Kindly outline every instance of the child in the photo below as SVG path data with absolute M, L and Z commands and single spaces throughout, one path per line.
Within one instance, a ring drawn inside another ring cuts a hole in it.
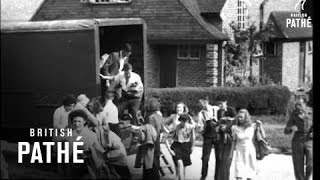
M 171 151 L 174 163 L 175 163 L 177 179 L 181 180 L 185 179 L 186 167 L 187 166 L 192 165 L 190 156 L 192 152 L 194 146 L 195 138 L 195 133 L 194 126 L 188 122 L 192 121 L 191 120 L 190 116 L 187 114 L 181 114 L 179 117 L 180 124 L 178 124 L 175 130 L 173 137 L 173 143 L 171 146 Z

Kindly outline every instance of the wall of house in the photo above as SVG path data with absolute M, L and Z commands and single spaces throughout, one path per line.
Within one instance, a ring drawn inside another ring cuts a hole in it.
M 237 14 L 238 10 L 237 8 L 238 0 L 227 0 L 224 6 L 221 11 L 222 27 L 223 32 L 228 33 L 231 40 L 234 40 L 233 36 L 233 32 L 229 25 L 232 21 L 237 22 L 237 18 L 238 18 Z M 267 57 L 269 58 L 266 62 L 265 60 L 261 66 L 259 61 L 254 61 L 252 65 L 252 72 L 254 77 L 258 77 L 261 74 L 260 67 L 262 67 L 264 72 L 261 72 L 266 73 L 271 76 L 274 82 L 281 82 L 281 70 L 278 68 L 268 67 L 268 65 L 279 65 L 281 62 L 278 61 L 280 57 Z M 265 4 L 263 18 L 264 23 L 266 23 L 268 19 L 271 12 L 274 11 L 296 11 L 295 8 L 296 0 L 268 0 Z M 244 0 L 247 4 L 248 10 L 248 14 L 247 25 L 253 23 L 259 30 L 260 22 L 260 9 L 261 3 L 265 0 Z
M 300 46 L 299 42 L 284 42 L 282 46 L 283 49 L 282 54 L 282 63 L 283 61 L 282 68 L 282 85 L 287 86 L 290 90 L 294 90 L 298 87 L 299 79 L 299 55 L 300 49 L 299 51 Z
M 307 83 L 308 84 L 313 82 L 313 44 L 312 46 L 313 41 L 308 41 L 304 42 L 306 43 L 305 47 L 306 47 L 305 55 L 306 59 L 305 64 L 305 83 Z M 309 49 L 309 45 L 311 45 L 311 49 Z M 309 44 L 310 43 L 312 44 Z
M 199 60 L 187 60 L 177 59 L 177 47 L 173 48 L 174 52 L 174 56 L 177 61 L 177 87 L 205 87 L 209 85 L 206 82 L 206 59 L 205 46 L 202 46 L 201 51 L 201 59 Z
M 160 56 L 159 51 L 156 46 L 148 44 L 147 43 L 146 54 L 144 69 L 145 74 L 144 75 L 145 83 L 146 87 L 155 88 L 159 88 L 160 86 Z

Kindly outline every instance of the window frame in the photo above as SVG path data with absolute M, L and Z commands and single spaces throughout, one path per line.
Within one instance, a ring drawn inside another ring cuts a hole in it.
M 202 46 L 198 45 L 182 44 L 181 45 L 177 45 L 177 59 L 186 60 L 200 60 L 201 58 L 201 47 Z M 187 46 L 187 56 L 180 56 L 180 54 L 181 50 L 180 50 L 182 46 Z M 197 50 L 199 55 L 198 57 L 192 57 L 191 55 L 191 51 L 192 47 L 195 50 Z
M 278 48 L 277 50 L 278 46 L 278 43 L 274 41 L 269 41 L 271 42 L 265 42 L 264 45 L 264 54 L 267 56 L 277 56 L 278 54 Z M 267 45 L 268 43 L 272 43 L 273 45 L 273 53 L 268 53 L 267 50 Z
M 238 0 L 237 3 L 237 24 L 239 29 L 245 29 L 246 27 L 246 20 L 248 17 L 248 8 L 247 3 L 242 0 Z

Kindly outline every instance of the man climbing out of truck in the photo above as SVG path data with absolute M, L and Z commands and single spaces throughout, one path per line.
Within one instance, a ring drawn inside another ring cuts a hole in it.
M 129 43 L 125 43 L 120 49 L 118 52 L 113 52 L 109 54 L 107 53 L 101 56 L 100 62 L 100 66 L 101 86 L 102 95 L 104 98 L 106 90 L 107 91 L 115 91 L 114 84 L 115 85 L 114 79 L 116 75 L 123 72 L 124 63 L 125 64 L 129 63 L 129 58 L 131 54 L 132 48 L 132 47 Z M 118 101 L 121 95 L 121 92 L 116 91 L 116 95 L 114 101 L 114 103 Z
M 130 114 L 132 114 L 133 118 L 131 124 L 136 125 L 140 125 L 138 113 L 143 93 L 143 84 L 141 78 L 137 73 L 133 72 L 132 71 L 132 65 L 128 63 L 124 64 L 123 71 L 116 76 L 115 75 L 116 89 L 120 89 L 122 90 L 121 97 L 118 102 L 119 117 L 122 117 L 123 114 L 125 109 L 128 109 Z

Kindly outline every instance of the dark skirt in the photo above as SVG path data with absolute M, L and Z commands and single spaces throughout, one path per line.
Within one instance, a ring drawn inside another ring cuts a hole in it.
M 184 165 L 184 166 L 188 166 L 192 164 L 191 161 L 190 154 L 191 156 L 191 146 L 192 146 L 190 142 L 186 142 L 182 143 L 178 142 L 174 142 L 171 146 L 170 148 L 175 152 L 175 156 L 172 156 L 174 162 L 176 166 L 178 161 L 178 160 L 182 160 Z

